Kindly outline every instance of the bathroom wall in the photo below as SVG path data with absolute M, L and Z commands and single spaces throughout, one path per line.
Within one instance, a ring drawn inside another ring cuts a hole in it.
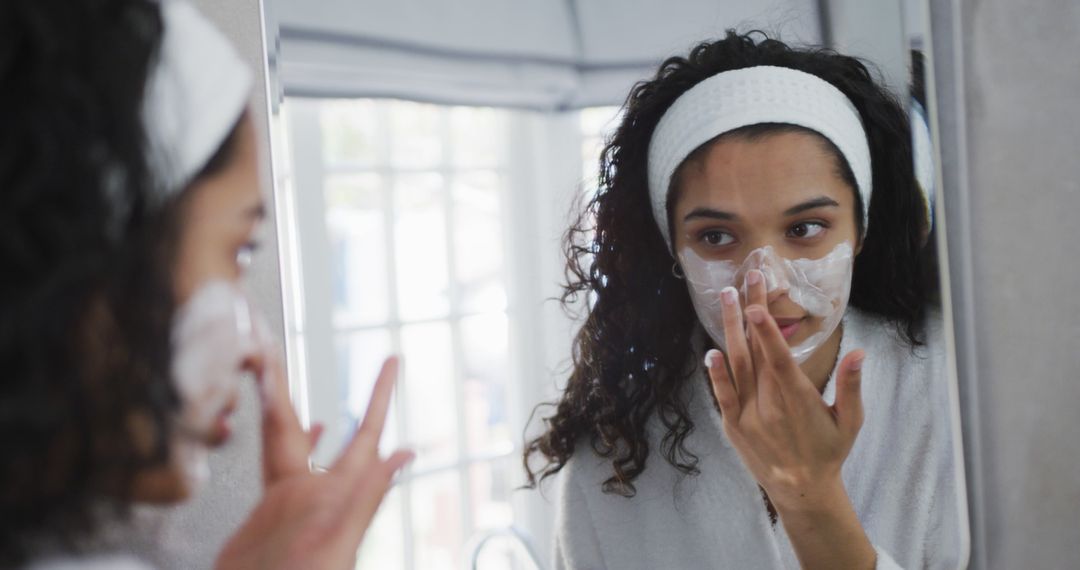
M 953 295 L 957 311 L 958 349 L 972 524 L 973 568 L 1074 568 L 1080 558 L 1080 470 L 1080 423 L 1077 408 L 1080 401 L 1080 286 L 1074 213 L 1080 210 L 1080 109 L 1075 102 L 1080 86 L 1080 4 L 1070 0 L 1018 3 L 1007 0 L 931 0 Z

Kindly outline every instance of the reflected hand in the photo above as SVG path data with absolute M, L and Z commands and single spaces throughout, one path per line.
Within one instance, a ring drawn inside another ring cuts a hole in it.
M 745 315 L 749 323 L 749 340 L 745 332 L 737 292 L 729 288 L 722 295 L 728 367 L 719 351 L 709 351 L 707 362 L 712 386 L 723 416 L 724 431 L 746 465 L 780 512 L 786 507 L 801 508 L 818 501 L 832 500 L 837 489 L 842 490 L 841 467 L 852 447 L 863 421 L 863 411 L 860 392 L 861 366 L 864 354 L 861 350 L 853 351 L 842 360 L 837 377 L 836 405 L 826 406 L 817 389 L 795 361 L 779 328 L 767 309 L 767 291 L 759 273 L 756 284 L 748 277 L 748 306 Z
M 713 390 L 721 409 L 724 431 L 743 461 L 775 506 L 802 568 L 874 568 L 876 556 L 847 495 L 841 477 L 841 468 L 853 445 L 863 421 L 860 384 L 863 351 L 849 352 L 839 365 L 836 404 L 827 407 L 814 385 L 796 363 L 776 322 L 767 311 L 767 292 L 759 271 L 755 283 L 750 283 L 746 316 L 750 323 L 748 340 L 744 330 L 737 294 L 732 288 L 723 292 L 724 323 L 727 346 L 726 360 L 714 350 L 706 358 Z
M 259 374 L 264 413 L 263 430 L 264 496 L 253 512 L 224 548 L 217 561 L 217 568 L 282 568 L 342 569 L 355 567 L 357 549 L 391 483 L 394 474 L 412 459 L 412 452 L 398 450 L 386 459 L 379 458 L 378 447 L 398 370 L 398 359 L 390 358 L 383 364 L 364 418 L 349 444 L 332 466 L 326 472 L 312 472 L 307 462 L 322 429 L 317 426 L 309 433 L 303 430 L 288 398 L 288 389 L 281 360 L 275 353 L 251 365 Z

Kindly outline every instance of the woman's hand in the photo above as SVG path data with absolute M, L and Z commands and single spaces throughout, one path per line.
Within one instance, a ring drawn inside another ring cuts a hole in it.
M 856 517 L 841 480 L 841 468 L 862 425 L 863 413 L 860 391 L 862 351 L 853 351 L 842 360 L 837 377 L 836 405 L 826 405 L 816 387 L 795 362 L 780 329 L 767 310 L 767 293 L 760 271 L 751 271 L 747 276 L 749 306 L 744 314 L 749 322 L 747 339 L 736 291 L 731 287 L 722 293 L 727 350 L 726 361 L 718 351 L 710 351 L 706 359 L 712 386 L 721 410 L 724 431 L 745 464 L 766 493 L 781 518 L 804 568 L 828 567 L 871 568 L 876 556 Z
M 308 459 L 322 430 L 317 426 L 309 433 L 302 429 L 288 397 L 288 388 L 280 359 L 272 352 L 265 361 L 252 364 L 260 374 L 260 391 L 263 403 L 263 463 L 265 491 L 262 499 L 248 519 L 226 545 L 219 557 L 217 567 L 224 569 L 271 568 L 342 569 L 355 567 L 356 552 L 396 472 L 412 459 L 412 452 L 398 451 L 385 460 L 379 457 L 378 447 L 398 370 L 398 360 L 392 357 L 385 362 L 377 380 L 365 417 L 345 450 L 327 472 L 311 472 Z

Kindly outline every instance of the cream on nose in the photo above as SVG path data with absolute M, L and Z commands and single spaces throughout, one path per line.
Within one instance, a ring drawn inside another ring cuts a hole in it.
M 745 279 L 748 272 L 756 269 L 762 273 L 768 294 L 767 299 L 770 303 L 789 292 L 791 285 L 784 261 L 771 246 L 765 246 L 751 252 L 743 262 L 736 278 L 740 290 L 745 301 L 747 291 L 747 287 Z

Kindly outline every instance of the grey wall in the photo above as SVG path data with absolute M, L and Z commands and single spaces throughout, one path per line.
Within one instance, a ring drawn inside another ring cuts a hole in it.
M 189 569 L 210 568 L 222 544 L 244 519 L 261 494 L 259 406 L 253 386 L 247 386 L 233 420 L 234 435 L 225 448 L 215 453 L 211 458 L 212 482 L 198 494 L 192 502 L 175 508 L 168 512 L 158 540 L 158 551 L 151 556 L 162 568 Z M 262 170 L 268 213 L 259 241 L 262 247 L 251 265 L 248 289 L 255 304 L 268 319 L 280 338 L 283 327 L 283 317 L 275 209 L 270 187 L 268 120 L 262 22 L 260 14 L 260 0 L 194 0 L 195 4 L 225 32 L 256 72 L 255 87 L 251 105 L 251 112 L 263 150 Z
M 1080 106 L 1075 105 L 1080 87 L 1080 3 L 1070 0 L 1021 3 L 1008 0 L 931 0 L 951 268 L 958 327 L 958 348 L 970 501 L 972 513 L 973 568 L 1072 568 L 1080 558 L 1080 413 L 1080 295 L 1080 271 L 1077 267 L 1074 212 L 1080 210 Z

